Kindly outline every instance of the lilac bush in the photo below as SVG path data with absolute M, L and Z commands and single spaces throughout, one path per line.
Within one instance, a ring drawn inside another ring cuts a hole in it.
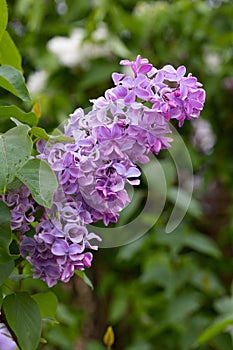
M 113 72 L 112 78 L 115 86 L 107 90 L 103 96 L 91 101 L 92 107 L 87 114 L 80 108 L 76 109 L 69 119 L 63 133 L 75 141 L 63 143 L 55 142 L 46 143 L 43 139 L 37 142 L 38 158 L 45 160 L 51 167 L 57 176 L 59 187 L 55 193 L 52 208 L 45 208 L 42 215 L 38 220 L 35 236 L 31 237 L 27 235 L 31 223 L 40 208 L 31 197 L 28 188 L 23 184 L 18 190 L 9 192 L 3 199 L 8 205 L 11 210 L 12 218 L 11 224 L 13 229 L 21 232 L 21 253 L 33 267 L 34 277 L 43 279 L 50 288 L 59 281 L 68 282 L 73 275 L 75 270 L 83 270 L 91 266 L 93 256 L 91 250 L 98 250 L 98 243 L 102 240 L 94 232 L 88 232 L 87 225 L 102 220 L 106 226 L 111 222 L 116 223 L 120 212 L 130 201 L 126 188 L 126 184 L 139 185 L 140 181 L 140 172 L 136 164 L 145 163 L 149 161 L 148 155 L 153 152 L 156 156 L 161 150 L 170 148 L 172 140 L 169 123 L 171 119 L 177 119 L 178 125 L 182 126 L 185 120 L 192 120 L 198 117 L 205 101 L 205 91 L 195 77 L 190 74 L 185 76 L 186 70 L 183 65 L 176 69 L 169 64 L 158 70 L 149 63 L 147 59 L 137 56 L 136 61 L 124 60 L 120 63 L 124 66 L 130 66 L 132 70 L 132 76 Z

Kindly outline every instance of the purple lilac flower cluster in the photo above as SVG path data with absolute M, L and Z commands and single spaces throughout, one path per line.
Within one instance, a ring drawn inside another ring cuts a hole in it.
M 160 150 L 169 148 L 172 139 L 166 135 L 171 133 L 169 125 L 170 119 L 177 119 L 179 126 L 183 125 L 185 119 L 190 120 L 198 117 L 203 107 L 205 97 L 205 93 L 197 79 L 190 74 L 185 78 L 186 69 L 183 65 L 176 69 L 168 64 L 158 71 L 145 59 L 138 56 L 134 62 L 126 60 L 121 61 L 122 65 L 131 67 L 133 76 L 116 73 L 112 75 L 115 86 L 107 90 L 103 96 L 91 101 L 93 106 L 87 114 L 80 107 L 71 115 L 64 131 L 65 135 L 73 138 L 73 143 L 59 143 L 47 144 L 41 140 L 37 143 L 38 157 L 47 161 L 56 174 L 60 186 L 54 196 L 53 205 L 51 209 L 46 208 L 40 221 L 36 228 L 36 233 L 33 238 L 22 235 L 21 252 L 34 267 L 34 277 L 44 279 L 50 288 L 60 280 L 66 283 L 72 276 L 75 269 L 84 269 L 91 266 L 92 254 L 89 250 L 97 249 L 100 238 L 93 233 L 89 233 L 87 229 L 88 224 L 102 220 L 106 226 L 111 222 L 117 222 L 120 211 L 130 202 L 126 189 L 126 184 L 139 185 L 140 172 L 136 164 L 149 162 L 148 154 L 153 153 L 158 154 Z M 12 227 L 20 229 L 23 234 L 26 230 L 16 225 L 12 209 Z M 24 216 L 22 222 L 26 222 L 29 218 Z M 93 240 L 98 241 L 93 246 Z

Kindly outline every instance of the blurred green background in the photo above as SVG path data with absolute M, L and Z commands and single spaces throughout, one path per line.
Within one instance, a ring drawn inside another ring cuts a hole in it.
M 95 254 L 93 266 L 88 274 L 94 286 L 93 291 L 77 277 L 65 285 L 60 284 L 53 289 L 59 300 L 57 316 L 59 324 L 45 323 L 43 336 L 49 343 L 40 345 L 39 350 L 98 350 L 105 349 L 102 339 L 108 325 L 112 325 L 115 333 L 114 350 L 181 350 L 200 349 L 233 350 L 233 289 L 232 285 L 233 259 L 233 207 L 232 203 L 233 183 L 233 7 L 232 1 L 208 0 L 143 1 L 129 0 L 8 0 L 9 20 L 8 29 L 23 58 L 23 67 L 28 86 L 34 99 L 39 98 L 42 110 L 40 125 L 49 131 L 58 126 L 78 105 L 86 109 L 90 104 L 89 100 L 102 95 L 106 89 L 112 86 L 111 72 L 123 70 L 118 63 L 122 58 L 134 59 L 138 53 L 147 58 L 158 68 L 166 64 L 177 66 L 183 64 L 202 82 L 207 93 L 207 100 L 199 121 L 188 123 L 179 131 L 191 156 L 194 172 L 194 185 L 193 202 L 184 219 L 174 232 L 166 235 L 165 228 L 174 204 L 174 191 L 177 185 L 177 174 L 167 152 L 162 153 L 159 160 L 165 171 L 168 197 L 162 215 L 146 235 L 133 243 L 119 248 L 101 249 Z M 142 196 L 131 204 L 130 211 L 122 214 L 122 220 L 130 220 L 129 213 L 134 217 L 143 204 Z M 47 289 L 42 282 L 34 280 L 24 280 L 24 287 L 34 292 Z M 152 214 L 144 218 L 153 224 L 154 218 Z M 139 189 L 146 197 L 146 183 Z M 15 97 L 1 96 L 8 102 Z M 25 110 L 31 106 L 24 105 Z

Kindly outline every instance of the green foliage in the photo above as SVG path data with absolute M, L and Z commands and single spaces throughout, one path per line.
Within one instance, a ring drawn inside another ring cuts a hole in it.
M 0 191 L 3 192 L 5 191 L 7 184 L 11 183 L 14 179 L 17 173 L 28 161 L 30 157 L 32 149 L 32 142 L 28 135 L 29 127 L 24 125 L 20 125 L 13 128 L 8 131 L 4 134 L 0 136 L 0 158 L 1 162 L 0 177 Z
M 0 45 L 0 64 L 5 65 L 9 65 L 17 69 L 18 70 L 22 71 L 21 60 L 22 62 L 21 56 L 18 50 L 10 36 L 8 32 L 6 31 L 5 31 L 1 40 Z
M 13 261 L 10 261 L 6 263 L 0 263 L 0 285 L 4 283 L 7 279 L 11 273 L 13 271 L 14 267 L 15 266 Z M 0 250 L 1 252 L 1 248 Z
M 58 301 L 56 295 L 52 292 L 47 292 L 43 293 L 39 293 L 32 295 L 32 297 L 35 301 L 39 307 L 41 316 L 44 320 L 45 319 L 55 320 L 56 318 L 55 316 L 58 304 Z
M 75 270 L 75 274 L 81 278 L 92 290 L 94 289 L 93 285 L 91 281 L 84 271 L 79 270 Z
M 74 141 L 71 137 L 67 137 L 61 134 L 62 135 L 55 135 L 57 134 L 50 135 L 43 129 L 39 127 L 32 127 L 30 131 L 31 134 L 37 138 L 43 140 L 47 141 L 64 142 L 74 142 Z
M 0 68 L 0 86 L 10 92 L 24 101 L 30 101 L 30 96 L 26 86 L 25 83 L 22 73 L 18 70 L 11 66 L 7 65 L 2 65 Z
M 204 342 L 206 342 L 215 337 L 220 333 L 226 330 L 227 327 L 233 324 L 233 316 L 228 316 L 224 318 L 223 318 L 217 322 L 215 322 L 212 326 L 208 328 L 203 332 L 201 334 L 198 338 L 198 343 L 200 344 Z
M 52 207 L 52 201 L 54 193 L 58 185 L 56 177 L 54 173 L 50 167 L 47 162 L 37 159 L 31 159 L 18 171 L 16 175 L 18 179 L 28 187 L 33 197 L 37 202 L 39 204 L 45 207 Z
M 38 307 L 35 301 L 31 298 L 29 294 L 25 292 L 20 292 L 22 293 L 11 294 L 6 297 L 3 302 L 2 306 L 2 310 L 8 324 L 16 339 L 20 349 L 27 350 L 36 350 L 38 346 L 40 340 L 41 330 L 41 321 L 40 312 Z
M 3 36 L 7 25 L 8 19 L 8 17 L 7 4 L 5 0 L 0 0 L 1 15 L 0 20 L 0 42 L 2 38 L 2 36 Z
M 4 264 L 10 262 L 11 259 L 12 261 L 12 258 L 9 251 L 9 246 L 11 242 L 12 238 L 11 226 L 10 224 L 11 216 L 10 211 L 6 204 L 1 201 L 0 202 L 0 233 L 1 231 L 0 240 L 0 264 Z M 6 276 L 9 270 L 9 265 L 6 265 Z
M 232 350 L 232 298 L 230 291 L 233 266 L 232 259 L 233 215 L 232 198 L 233 189 L 232 174 L 232 63 L 233 8 L 230 0 L 222 3 L 217 9 L 204 0 L 150 1 L 124 0 L 94 1 L 62 1 L 26 0 L 8 1 L 10 21 L 6 33 L 7 19 L 7 9 L 5 0 L 0 0 L 0 85 L 3 89 L 0 100 L 0 115 L 2 131 L 10 128 L 12 119 L 28 125 L 19 125 L 0 136 L 0 187 L 2 192 L 23 182 L 29 186 L 37 202 L 49 207 L 56 184 L 54 175 L 44 162 L 28 160 L 32 153 L 32 142 L 40 138 L 48 142 L 54 141 L 63 142 L 68 141 L 53 131 L 77 106 L 88 107 L 91 99 L 101 96 L 106 89 L 111 86 L 110 76 L 113 71 L 119 71 L 119 61 L 123 58 L 134 59 L 137 54 L 148 57 L 158 68 L 165 64 L 184 65 L 202 82 L 207 92 L 207 100 L 201 119 L 209 121 L 217 142 L 206 153 L 202 147 L 204 136 L 195 143 L 195 132 L 188 122 L 181 134 L 190 155 L 194 172 L 194 192 L 190 207 L 181 225 L 169 234 L 165 233 L 174 204 L 182 211 L 189 199 L 185 188 L 189 180 L 184 172 L 183 176 L 184 188 L 178 189 L 176 169 L 171 160 L 164 155 L 158 160 L 164 172 L 167 192 L 167 201 L 162 215 L 149 232 L 137 241 L 123 247 L 101 250 L 95 254 L 90 280 L 83 272 L 76 272 L 77 276 L 67 285 L 53 287 L 55 294 L 48 291 L 42 281 L 32 280 L 28 264 L 23 264 L 18 257 L 18 237 L 12 237 L 9 210 L 4 203 L 0 202 L 0 300 L 10 328 L 18 338 L 22 350 L 69 350 L 81 347 L 90 350 L 105 349 L 102 340 L 108 324 L 113 326 L 116 338 L 113 348 L 125 350 L 152 350 L 156 349 L 177 350 Z M 100 39 L 107 45 L 108 53 L 95 58 L 93 46 L 89 46 L 88 55 L 83 57 L 84 46 L 77 47 L 74 54 L 81 58 L 72 66 L 67 66 L 48 50 L 48 41 L 55 36 L 69 37 L 75 28 L 85 30 L 84 43 L 96 44 L 91 34 L 104 23 L 107 29 L 106 38 Z M 42 87 L 37 80 L 34 89 L 28 84 L 33 100 L 39 96 L 42 109 L 41 118 L 33 112 L 30 98 L 21 69 L 21 60 L 16 46 L 20 49 L 26 79 L 29 83 L 35 72 L 46 71 L 46 81 Z M 134 195 L 134 201 L 122 214 L 120 222 L 127 223 L 140 212 L 147 189 L 144 183 Z M 153 224 L 155 213 L 144 215 L 143 221 Z M 162 189 L 162 181 L 154 184 L 155 197 Z M 39 343 L 42 316 L 42 336 L 48 343 Z M 33 338 L 25 337 L 29 328 Z M 29 293 L 18 293 L 19 288 Z M 17 293 L 9 295 L 10 289 Z M 33 226 L 29 234 L 35 232 Z M 17 307 L 20 313 L 14 314 Z M 86 287 L 83 281 L 92 288 Z
M 0 118 L 5 118 L 9 119 L 11 118 L 15 118 L 19 121 L 23 123 L 25 123 L 29 125 L 36 125 L 38 121 L 38 120 L 34 112 L 25 112 L 16 106 L 0 106 Z

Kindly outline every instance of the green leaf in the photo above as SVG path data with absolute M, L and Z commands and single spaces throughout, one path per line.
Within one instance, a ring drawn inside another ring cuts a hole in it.
M 1 264 L 0 265 L 0 285 L 2 285 L 7 279 L 10 275 L 14 268 L 14 266 L 15 266 L 13 261 L 9 261 L 9 262 Z
M 1 288 L 0 289 L 0 309 L 2 304 L 3 298 L 3 294 Z
M 132 54 L 131 53 L 128 49 L 126 45 L 121 41 L 119 37 L 115 36 L 112 36 L 110 41 L 109 44 L 110 47 L 113 53 L 120 57 L 128 57 Z
M 91 281 L 87 275 L 86 275 L 84 271 L 79 270 L 75 270 L 75 274 L 81 278 L 93 291 L 94 287 Z
M 2 308 L 9 327 L 15 335 L 17 340 L 18 344 L 22 350 L 36 350 L 38 346 L 40 340 L 41 332 L 41 318 L 39 308 L 35 301 L 31 298 L 29 294 L 25 292 L 13 294 L 7 296 L 3 301 Z
M 45 293 L 39 293 L 32 295 L 32 297 L 35 301 L 39 307 L 41 315 L 42 318 L 53 319 L 55 319 L 56 309 L 57 311 L 58 301 L 56 295 L 52 292 L 47 292 Z
M 223 318 L 202 332 L 198 338 L 198 342 L 199 344 L 203 343 L 216 336 L 225 330 L 228 326 L 233 324 L 233 315 L 231 315 Z
M 126 315 L 129 308 L 129 301 L 126 294 L 125 293 L 125 289 L 123 288 L 118 288 L 110 307 L 109 314 L 108 318 L 111 323 L 115 323 L 120 322 L 121 319 L 123 319 L 125 315 Z
M 0 106 L 0 118 L 15 118 L 21 122 L 29 125 L 33 125 L 33 126 L 37 124 L 38 120 L 35 113 L 33 112 L 25 112 L 16 106 Z
M 5 31 L 7 25 L 8 19 L 8 15 L 7 4 L 5 0 L 0 0 L 0 7 L 1 11 L 0 20 L 0 42 L 1 40 L 1 39 Z
M 195 199 L 190 197 L 190 192 L 187 192 L 181 188 L 178 188 L 172 187 L 168 189 L 167 193 L 167 197 L 171 202 L 175 203 L 175 205 L 185 212 L 187 211 L 194 217 L 198 218 L 201 214 L 200 204 Z
M 16 176 L 21 181 L 28 187 L 33 197 L 36 201 L 39 204 L 46 207 L 51 207 L 54 193 L 57 188 L 58 184 L 57 179 L 53 171 L 50 167 L 47 162 L 37 159 L 31 159 L 19 170 Z
M 198 233 L 189 233 L 185 238 L 184 242 L 185 246 L 187 246 L 202 253 L 203 253 L 218 259 L 222 256 L 222 254 L 215 242 L 208 237 Z
M 62 135 L 51 135 L 47 134 L 45 130 L 39 127 L 32 127 L 30 132 L 31 134 L 39 139 L 41 139 L 47 141 L 65 142 L 74 142 L 74 139 L 70 137 L 65 136 L 61 134 Z
M 18 284 L 18 282 L 28 278 L 33 276 L 30 274 L 18 274 L 18 273 L 14 271 L 10 274 L 9 279 L 10 280 L 14 282 L 17 282 Z
M 105 347 L 100 343 L 97 341 L 92 340 L 88 341 L 88 342 L 86 346 L 86 350 L 106 350 L 106 347 Z M 141 350 L 144 349 L 142 350 L 146 350 L 145 349 L 141 347 L 142 348 L 138 348 Z
M 13 67 L 6 65 L 4 65 L 0 67 L 0 86 L 10 92 L 24 101 L 30 101 L 31 99 L 28 91 L 26 86 L 24 78 L 21 72 Z
M 0 165 L 1 163 L 0 172 L 0 192 L 4 192 L 6 185 L 12 182 L 15 176 L 17 171 L 29 160 L 31 154 L 32 146 L 32 142 L 28 135 L 29 126 L 23 125 L 22 126 L 18 126 L 11 129 L 3 135 L 0 135 Z
M 168 302 L 166 304 L 164 307 L 165 316 L 165 320 L 164 318 L 166 324 L 171 324 L 175 325 L 180 323 L 182 322 L 188 317 L 198 310 L 201 306 L 202 301 L 201 297 L 202 296 L 197 293 L 193 292 L 188 292 L 186 291 L 173 298 Z
M 0 42 L 0 64 L 3 65 L 7 65 L 12 66 L 20 71 L 22 71 L 22 64 L 21 66 L 22 61 L 21 56 L 10 35 L 7 31 L 5 31 Z
M 8 263 L 12 258 L 10 255 L 9 250 L 9 246 L 11 242 L 12 238 L 11 225 L 11 216 L 10 211 L 8 207 L 4 202 L 0 201 L 0 263 Z

